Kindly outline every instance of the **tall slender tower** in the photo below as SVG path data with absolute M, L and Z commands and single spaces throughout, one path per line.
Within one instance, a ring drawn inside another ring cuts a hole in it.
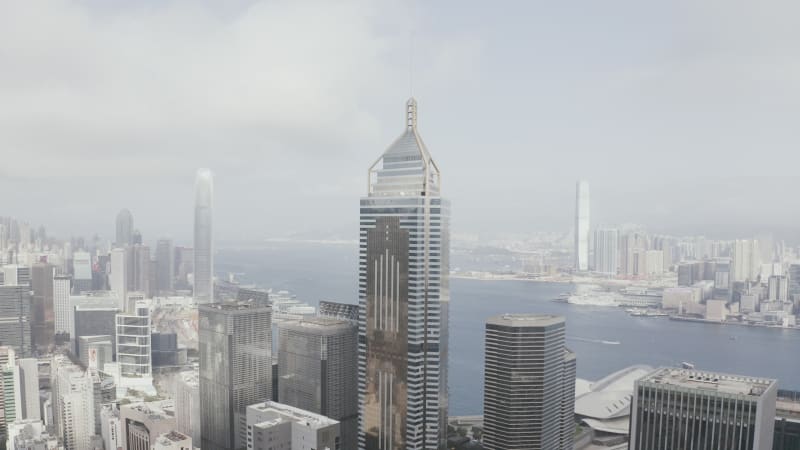
M 575 267 L 576 271 L 588 271 L 588 265 L 590 218 L 590 203 L 589 184 L 585 181 L 578 181 L 576 188 L 576 203 L 575 226 Z
M 200 304 L 213 303 L 214 299 L 213 278 L 213 240 L 212 236 L 213 202 L 213 175 L 209 169 L 199 169 L 196 176 L 195 189 L 194 243 L 194 300 Z
M 417 131 L 417 104 L 413 98 L 407 101 L 404 132 L 369 169 L 368 194 L 361 199 L 359 279 L 359 450 L 426 450 L 440 448 L 446 441 L 448 397 L 447 382 L 449 287 L 449 203 L 440 197 L 440 172 Z
M 118 214 L 116 218 L 116 239 L 115 243 L 118 248 L 133 244 L 133 217 L 131 213 L 128 209 L 122 209 Z

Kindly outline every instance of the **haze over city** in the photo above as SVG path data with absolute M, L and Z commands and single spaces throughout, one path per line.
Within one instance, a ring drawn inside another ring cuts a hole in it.
M 113 217 L 122 206 L 130 209 L 145 236 L 169 235 L 184 241 L 190 240 L 192 184 L 196 167 L 210 167 L 216 175 L 216 236 L 221 242 L 296 235 L 355 239 L 357 198 L 365 193 L 364 170 L 394 137 L 404 118 L 398 106 L 412 93 L 420 102 L 421 129 L 445 172 L 443 190 L 456 206 L 452 227 L 455 233 L 570 232 L 574 181 L 580 177 L 592 182 L 593 223 L 640 223 L 655 231 L 732 238 L 766 232 L 796 242 L 800 209 L 792 192 L 797 189 L 798 139 L 800 29 L 795 24 L 800 8 L 795 2 L 679 1 L 654 6 L 632 1 L 575 4 L 517 2 L 490 9 L 476 2 L 137 2 L 2 2 L 0 12 L 0 188 L 5 193 L 4 211 L 63 236 L 98 232 L 107 238 L 113 235 Z

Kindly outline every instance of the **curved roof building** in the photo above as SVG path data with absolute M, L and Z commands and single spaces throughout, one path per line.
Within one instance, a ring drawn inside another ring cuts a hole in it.
M 644 365 L 634 365 L 613 373 L 596 382 L 586 385 L 585 380 L 578 380 L 577 384 L 575 406 L 575 414 L 582 418 L 583 422 L 594 430 L 606 433 L 627 435 L 629 431 L 629 419 L 634 387 L 636 381 L 653 372 L 654 368 Z

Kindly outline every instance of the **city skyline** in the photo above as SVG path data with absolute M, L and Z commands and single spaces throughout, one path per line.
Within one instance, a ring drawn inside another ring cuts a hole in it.
M 221 241 L 283 236 L 293 232 L 353 236 L 352 198 L 362 191 L 362 162 L 390 136 L 397 100 L 412 94 L 429 106 L 426 138 L 442 164 L 458 175 L 448 184 L 452 202 L 460 207 L 453 226 L 468 233 L 566 229 L 571 225 L 570 187 L 578 177 L 592 182 L 596 223 L 636 222 L 666 231 L 703 233 L 706 225 L 727 236 L 752 234 L 774 226 L 782 233 L 800 218 L 800 212 L 774 199 L 775 193 L 790 192 L 796 184 L 796 130 L 785 120 L 800 108 L 800 96 L 793 86 L 791 56 L 798 53 L 798 31 L 789 19 L 799 6 L 786 4 L 773 10 L 739 2 L 725 6 L 698 2 L 647 6 L 625 1 L 604 7 L 518 4 L 485 12 L 474 4 L 459 4 L 459 17 L 448 14 L 451 5 L 419 3 L 411 10 L 401 3 L 272 6 L 255 2 L 164 4 L 100 6 L 94 2 L 1 6 L 0 38 L 6 57 L 0 64 L 0 129 L 6 137 L 0 145 L 0 157 L 16 162 L 0 170 L 0 190 L 27 194 L 6 198 L 7 213 L 37 223 L 48 222 L 57 236 L 101 234 L 113 240 L 112 218 L 121 206 L 131 209 L 145 237 L 172 234 L 178 242 L 191 238 L 192 208 L 186 204 L 195 167 L 209 167 L 217 174 L 218 232 Z M 252 198 L 263 198 L 285 221 L 251 207 Z M 413 34 L 413 89 L 408 89 L 409 34 Z M 38 41 L 43 28 L 62 37 L 57 46 Z M 281 25 L 295 21 L 314 24 L 313 29 Z M 487 147 L 498 164 L 485 164 Z M 131 32 L 143 40 L 118 40 Z M 760 215 L 743 205 L 760 204 Z M 312 210 L 329 218 L 321 225 Z M 643 28 L 653 39 L 640 39 Z

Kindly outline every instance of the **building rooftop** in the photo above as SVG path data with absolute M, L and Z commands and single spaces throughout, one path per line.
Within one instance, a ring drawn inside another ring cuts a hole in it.
M 229 311 L 233 312 L 243 310 L 247 310 L 261 308 L 272 308 L 269 306 L 255 301 L 251 301 L 228 301 L 216 303 L 202 304 L 197 307 L 200 309 L 224 311 Z
M 301 330 L 305 329 L 324 332 L 329 331 L 334 332 L 343 329 L 350 329 L 354 326 L 350 321 L 346 320 L 329 317 L 310 316 L 297 320 L 284 321 L 278 324 L 280 328 L 288 328 L 296 330 Z
M 562 316 L 543 314 L 504 314 L 502 315 L 493 317 L 488 320 L 486 324 L 493 325 L 506 326 L 521 327 L 525 326 L 536 327 L 548 326 L 558 324 L 562 324 L 566 321 Z
M 713 391 L 721 393 L 754 397 L 758 399 L 771 386 L 777 384 L 776 380 L 708 372 L 691 369 L 661 368 L 641 379 L 641 382 L 674 386 L 702 390 Z
M 155 440 L 159 443 L 163 445 L 169 445 L 173 443 L 189 440 L 189 437 L 179 432 L 175 431 L 173 431 L 161 435 Z
M 265 403 L 261 403 L 249 406 L 248 409 L 258 413 L 258 418 L 259 422 L 255 424 L 256 426 L 267 427 L 276 425 L 283 422 L 296 422 L 314 428 L 318 428 L 330 426 L 338 423 L 338 421 L 322 415 L 313 413 L 305 410 L 276 402 L 269 401 Z

